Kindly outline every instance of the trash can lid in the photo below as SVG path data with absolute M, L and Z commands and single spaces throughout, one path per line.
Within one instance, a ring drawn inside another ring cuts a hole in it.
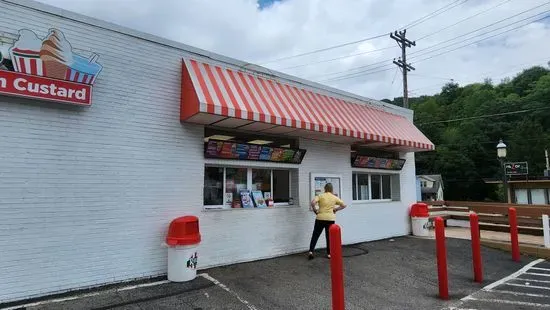
M 424 203 L 416 203 L 411 206 L 410 215 L 412 217 L 429 217 L 429 214 L 428 205 Z
M 184 245 L 192 245 L 200 243 L 201 239 L 201 235 L 200 235 L 198 218 L 195 216 L 182 216 L 184 217 L 179 217 L 171 221 L 166 238 L 166 242 L 169 246 Z

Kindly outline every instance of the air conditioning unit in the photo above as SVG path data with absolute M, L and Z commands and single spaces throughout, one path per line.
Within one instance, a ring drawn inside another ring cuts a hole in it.
M 546 177 L 550 177 L 550 170 L 544 170 L 544 176 Z

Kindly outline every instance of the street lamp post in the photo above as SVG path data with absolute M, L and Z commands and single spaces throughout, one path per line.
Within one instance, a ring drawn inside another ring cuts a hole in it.
M 506 170 L 505 165 L 505 161 L 507 154 L 507 147 L 504 143 L 502 139 L 500 139 L 500 140 L 496 148 L 497 148 L 497 156 L 500 162 L 501 166 L 503 170 L 503 184 L 505 197 L 504 200 L 507 203 L 509 203 L 509 199 L 508 188 Z

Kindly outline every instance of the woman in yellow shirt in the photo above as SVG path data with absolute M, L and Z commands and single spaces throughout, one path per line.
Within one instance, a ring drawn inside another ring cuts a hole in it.
M 313 253 L 319 237 L 322 231 L 325 230 L 325 234 L 327 247 L 327 258 L 330 258 L 330 250 L 329 229 L 330 225 L 334 224 L 336 217 L 335 213 L 347 207 L 342 200 L 333 194 L 333 187 L 331 183 L 327 183 L 324 188 L 326 192 L 315 197 L 310 203 L 314 213 L 316 213 L 316 218 L 309 249 L 308 258 L 313 259 L 314 258 Z M 315 208 L 318 203 L 319 208 Z

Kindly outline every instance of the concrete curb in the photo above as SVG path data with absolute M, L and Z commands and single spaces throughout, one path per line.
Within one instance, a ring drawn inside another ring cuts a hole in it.
M 550 248 L 546 248 L 540 245 L 524 244 L 520 244 L 520 253 L 526 255 L 537 257 L 539 258 L 550 259 Z M 511 243 L 509 242 L 489 240 L 487 239 L 481 239 L 481 245 L 486 247 L 498 249 L 506 251 L 511 253 Z

